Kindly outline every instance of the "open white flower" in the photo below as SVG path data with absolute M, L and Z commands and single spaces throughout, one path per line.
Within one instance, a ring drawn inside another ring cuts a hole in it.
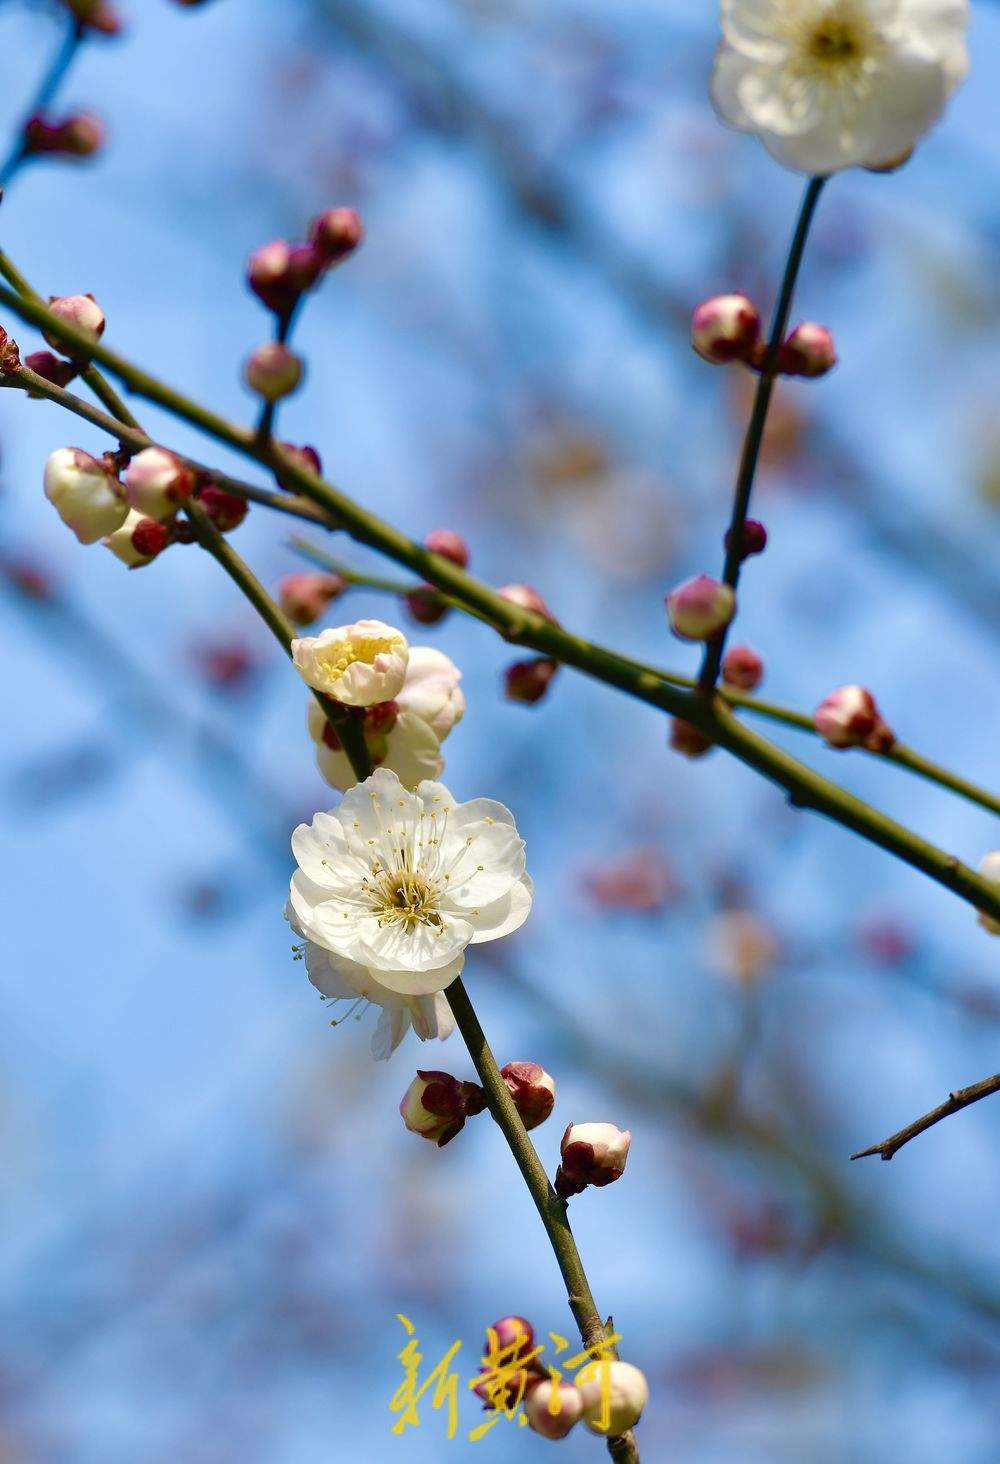
M 968 0 L 721 0 L 722 40 L 712 79 L 712 99 L 723 120 L 741 131 L 756 133 L 776 159 L 795 170 L 821 175 L 854 165 L 878 168 L 901 162 L 941 113 L 949 97 L 969 69 L 965 39 L 969 15 Z
M 446 1040 L 454 1029 L 454 1017 L 442 992 L 421 996 L 406 996 L 383 986 L 367 968 L 334 953 L 306 938 L 303 952 L 307 973 L 313 986 L 335 1007 L 346 1001 L 350 1004 L 343 1015 L 335 1019 L 338 1023 L 353 1015 L 359 1015 L 369 1006 L 379 1006 L 382 1010 L 371 1040 L 372 1055 L 377 1061 L 387 1060 L 411 1028 L 422 1042 L 433 1038 Z M 305 933 L 289 906 L 286 915 L 297 934 L 304 937 Z
M 462 673 L 445 654 L 431 647 L 410 647 L 403 688 L 393 700 L 367 709 L 364 720 L 364 735 L 373 766 L 393 770 L 407 789 L 414 789 L 420 781 L 439 778 L 445 764 L 439 746 L 464 714 L 465 699 L 458 685 Z M 325 781 L 343 791 L 357 783 L 356 777 L 339 737 L 314 698 L 310 698 L 308 713 L 309 732 L 317 747 L 317 764 Z
M 317 636 L 294 639 L 291 646 L 293 663 L 309 686 L 347 705 L 364 707 L 393 700 L 402 689 L 407 668 L 408 644 L 402 632 L 378 620 L 361 620 L 355 624 L 327 629 Z
M 382 986 L 407 996 L 424 996 L 443 991 L 463 970 L 465 947 L 506 935 L 520 927 L 531 909 L 532 885 L 525 871 L 524 846 L 508 809 L 493 800 L 476 799 L 459 805 L 443 785 L 424 781 L 410 794 L 393 771 L 382 768 L 346 793 L 336 812 L 316 814 L 311 825 L 300 825 L 293 834 L 292 847 L 299 866 L 292 878 L 288 905 L 298 927 L 309 941 L 364 968 Z

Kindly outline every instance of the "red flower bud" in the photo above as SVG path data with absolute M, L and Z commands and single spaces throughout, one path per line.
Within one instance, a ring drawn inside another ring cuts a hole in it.
M 697 306 L 692 316 L 692 344 L 696 352 L 712 365 L 746 360 L 752 355 L 760 337 L 761 321 L 757 309 L 746 295 L 741 293 L 731 293 L 711 297 Z
M 264 344 L 255 349 L 246 362 L 244 373 L 247 385 L 267 402 L 273 403 L 294 392 L 300 383 L 303 375 L 303 365 L 301 359 L 280 342 L 272 341 Z
M 420 624 L 429 625 L 438 623 L 448 612 L 449 608 L 437 590 L 432 585 L 420 585 L 404 597 L 406 606 L 412 618 Z
M 710 639 L 729 624 L 735 614 L 736 604 L 735 594 L 730 586 L 707 575 L 700 575 L 675 588 L 667 597 L 666 602 L 670 623 L 675 635 L 686 640 L 701 641 Z
M 522 584 L 511 584 L 500 588 L 497 593 L 502 597 L 520 608 L 536 614 L 553 623 L 557 623 L 542 596 L 533 587 Z
M 227 533 L 238 527 L 246 517 L 248 505 L 246 500 L 215 485 L 209 484 L 199 489 L 196 494 L 197 500 L 220 532 Z
M 545 695 L 559 667 L 559 662 L 550 658 L 541 657 L 513 663 L 509 666 L 504 674 L 505 697 L 509 700 L 529 705 L 539 702 Z
M 810 322 L 798 324 L 779 349 L 777 368 L 782 374 L 813 378 L 827 374 L 838 362 L 833 336 L 827 327 Z
M 419 1070 L 400 1103 L 399 1110 L 407 1129 L 443 1147 L 461 1131 L 467 1117 L 480 1113 L 485 1107 L 485 1093 L 477 1084 L 459 1080 L 445 1072 L 434 1070 Z
M 540 1125 L 550 1116 L 555 1102 L 555 1081 L 539 1064 L 531 1062 L 511 1062 L 502 1067 L 501 1074 L 512 1097 L 525 1128 L 530 1130 Z
M 51 120 L 42 114 L 36 114 L 25 123 L 23 134 L 23 145 L 26 153 L 32 155 L 60 155 L 65 157 L 86 158 L 95 154 L 103 147 L 105 139 L 105 125 L 93 114 L 80 113 L 58 120 Z
M 682 754 L 693 759 L 703 756 L 712 750 L 714 744 L 699 729 L 689 722 L 680 718 L 673 718 L 671 722 L 670 737 L 670 747 Z
M 523 1316 L 509 1315 L 498 1320 L 487 1329 L 487 1345 L 486 1350 L 488 1354 L 503 1353 L 508 1354 L 512 1359 L 526 1357 L 535 1347 L 535 1331 L 531 1323 Z
M 330 604 L 346 590 L 346 582 L 340 574 L 314 571 L 286 575 L 279 587 L 279 601 L 282 611 L 296 626 L 310 626 L 323 615 Z
M 142 518 L 133 530 L 131 536 L 131 542 L 137 553 L 146 558 L 153 558 L 161 552 L 170 541 L 170 533 L 166 525 L 159 521 L 149 518 Z
M 871 751 L 885 751 L 895 743 L 895 736 L 884 720 L 871 693 L 864 687 L 852 685 L 841 687 L 830 693 L 817 707 L 813 718 L 816 729 L 828 745 L 839 750 L 854 746 L 862 746 Z
M 25 366 L 54 385 L 64 388 L 72 382 L 79 373 L 80 367 L 74 362 L 61 359 L 49 351 L 33 352 L 25 358 Z M 39 395 L 28 390 L 28 395 Z
M 608 1123 L 584 1123 L 567 1127 L 561 1142 L 561 1163 L 557 1171 L 555 1186 L 557 1193 L 566 1197 L 582 1192 L 588 1185 L 602 1187 L 617 1181 L 624 1172 L 631 1142 L 630 1130 L 623 1131 Z
M 764 675 L 764 663 L 759 654 L 747 645 L 737 645 L 727 650 L 722 663 L 722 678 L 727 685 L 746 691 L 752 691 L 760 684 Z
M 742 537 L 741 560 L 762 553 L 766 547 L 768 538 L 765 526 L 757 520 L 747 519 L 742 526 Z M 724 539 L 724 546 L 727 554 L 732 540 L 732 530 L 727 530 Z

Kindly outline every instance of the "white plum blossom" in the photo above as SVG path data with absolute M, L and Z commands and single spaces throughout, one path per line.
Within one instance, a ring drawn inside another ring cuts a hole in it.
M 780 163 L 803 172 L 822 176 L 853 165 L 881 169 L 901 163 L 942 112 L 949 96 L 967 73 L 968 0 L 721 0 L 722 39 L 712 78 L 712 99 L 723 120 L 738 130 L 755 133 Z
M 67 447 L 52 452 L 46 462 L 44 473 L 44 492 L 65 524 L 73 530 L 80 543 L 93 544 L 121 527 L 129 511 L 122 485 L 101 461 L 79 448 Z
M 447 655 L 433 647 L 410 647 L 408 664 L 402 689 L 394 698 L 401 712 L 416 713 L 442 742 L 465 713 L 465 698 L 458 684 L 462 673 Z
M 311 825 L 300 825 L 293 833 L 292 846 L 298 865 L 290 883 L 289 916 L 306 939 L 336 957 L 356 964 L 384 988 L 407 997 L 424 997 L 444 990 L 462 971 L 467 945 L 494 940 L 519 928 L 531 909 L 532 885 L 525 871 L 524 847 L 509 811 L 502 804 L 482 798 L 459 804 L 444 785 L 425 781 L 409 793 L 394 773 L 382 767 L 346 793 L 337 811 L 316 814 Z
M 402 689 L 408 663 L 408 643 L 402 632 L 378 620 L 362 620 L 354 624 L 325 630 L 317 636 L 294 639 L 291 646 L 293 663 L 309 686 L 347 705 L 365 707 L 393 700 Z
M 368 709 L 364 722 L 364 736 L 374 767 L 385 767 L 396 773 L 405 788 L 412 789 L 423 780 L 439 778 L 445 764 L 439 746 L 464 714 L 465 700 L 458 684 L 462 673 L 445 654 L 431 647 L 410 647 L 403 688 L 393 700 Z M 317 749 L 317 762 L 321 775 L 332 786 L 345 791 L 358 781 L 338 736 L 314 698 L 309 699 L 308 728 Z

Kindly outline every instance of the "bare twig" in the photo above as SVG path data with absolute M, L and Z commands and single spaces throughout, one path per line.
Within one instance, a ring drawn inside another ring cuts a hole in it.
M 965 1088 L 953 1091 L 946 1101 L 883 1141 L 856 1152 L 849 1157 L 853 1160 L 878 1154 L 885 1161 L 890 1161 L 902 1147 L 918 1136 L 944 1119 L 1000 1091 L 1000 1072 Z

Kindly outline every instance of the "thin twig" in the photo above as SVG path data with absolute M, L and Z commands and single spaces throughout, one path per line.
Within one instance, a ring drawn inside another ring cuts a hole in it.
M 944 1119 L 1000 1091 L 1000 1072 L 965 1088 L 952 1092 L 946 1101 L 883 1141 L 851 1154 L 851 1159 L 880 1155 L 883 1161 L 889 1161 L 906 1144 Z
M 735 592 L 738 586 L 743 558 L 745 527 L 771 399 L 776 378 L 779 352 L 785 337 L 797 280 L 811 224 L 826 178 L 814 177 L 807 183 L 790 247 L 764 359 L 762 363 L 736 481 L 731 519 L 727 539 L 723 579 Z M 724 627 L 707 645 L 699 681 L 702 691 L 709 692 L 714 687 L 722 661 L 728 627 Z

